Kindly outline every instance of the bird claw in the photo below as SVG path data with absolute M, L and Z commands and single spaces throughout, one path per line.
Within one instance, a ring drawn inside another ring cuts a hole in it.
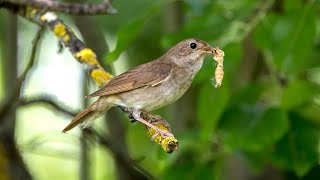
M 159 135 L 161 135 L 161 140 L 166 138 L 169 137 L 173 137 L 173 134 L 171 133 L 160 130 L 161 129 L 157 130 L 155 128 L 155 131 L 157 131 L 151 138 L 151 139 L 153 142 L 155 138 Z
M 158 132 L 154 134 L 151 138 L 152 141 L 154 141 L 154 139 L 160 134 Z
M 160 134 L 162 139 L 161 140 L 167 137 L 173 137 L 173 134 L 169 132 L 165 131 L 164 131 L 158 127 L 153 124 L 155 124 L 162 123 L 170 132 L 170 127 L 168 123 L 160 117 L 158 115 L 156 119 L 160 119 L 161 120 L 159 121 L 149 122 L 140 117 L 141 113 L 140 110 L 136 109 L 137 110 L 134 110 L 132 114 L 134 118 L 138 121 L 139 121 L 144 124 L 149 128 L 151 128 L 155 130 L 156 131 L 155 135 L 153 135 L 151 139 L 153 140 Z
M 156 117 L 158 117 L 158 121 L 150 122 L 155 125 L 160 123 L 167 128 L 170 133 L 171 131 L 171 129 L 169 123 L 159 116 Z

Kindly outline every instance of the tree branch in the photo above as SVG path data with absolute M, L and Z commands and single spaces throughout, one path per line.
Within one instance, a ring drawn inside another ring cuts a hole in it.
M 69 14 L 86 15 L 108 14 L 116 14 L 117 10 L 112 6 L 111 1 L 112 0 L 104 0 L 102 3 L 98 4 L 73 3 L 60 2 L 53 0 L 4 0 L 0 1 L 0 7 L 12 8 L 17 6 L 24 7 L 30 7 L 44 11 L 48 11 L 61 12 Z
M 0 119 L 9 112 L 12 107 L 16 106 L 19 100 L 21 89 L 24 82 L 28 73 L 29 73 L 33 66 L 35 59 L 36 55 L 36 51 L 41 38 L 41 36 L 44 30 L 44 27 L 40 26 L 40 27 L 35 36 L 32 42 L 32 45 L 31 54 L 27 65 L 21 76 L 18 78 L 17 83 L 17 84 L 14 91 L 11 96 L 7 99 L 6 103 L 0 108 Z
M 22 98 L 22 99 L 19 100 L 18 105 L 21 106 L 25 106 L 39 104 L 44 104 L 49 106 L 61 112 L 62 112 L 67 115 L 70 116 L 74 117 L 76 114 L 76 112 L 71 110 L 68 107 L 60 105 L 63 103 L 56 102 L 53 97 L 47 96 L 41 96 L 39 97 L 27 100 Z

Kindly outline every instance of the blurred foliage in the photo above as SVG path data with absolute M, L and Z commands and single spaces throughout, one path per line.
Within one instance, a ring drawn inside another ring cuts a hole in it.
M 225 51 L 225 76 L 221 88 L 215 89 L 210 80 L 214 74 L 215 63 L 211 57 L 207 58 L 201 70 L 196 77 L 192 85 L 195 90 L 196 103 L 190 108 L 195 111 L 196 117 L 192 125 L 187 125 L 179 134 L 175 134 L 179 141 L 180 149 L 170 155 L 163 153 L 159 147 L 150 143 L 143 126 L 129 125 L 127 139 L 130 153 L 133 158 L 139 160 L 140 164 L 155 176 L 161 179 L 222 179 L 229 173 L 236 173 L 235 169 L 226 168 L 230 158 L 241 159 L 242 164 L 254 176 L 262 175 L 270 166 L 282 179 L 316 179 L 320 177 L 319 169 L 320 93 L 320 64 L 319 60 L 320 52 L 320 2 L 313 0 L 267 0 L 263 1 L 247 0 L 240 1 L 236 0 L 183 0 L 181 4 L 183 23 L 175 32 L 167 32 L 164 26 L 166 20 L 164 16 L 175 1 L 151 1 L 147 0 L 133 1 L 118 0 L 113 3 L 120 15 L 94 17 L 95 22 L 107 33 L 116 37 L 116 47 L 110 53 L 105 55 L 105 64 L 113 63 L 121 53 L 128 55 L 126 61 L 131 67 L 159 57 L 169 48 L 181 40 L 190 37 L 195 37 L 208 42 L 213 46 L 218 46 Z M 169 114 L 160 110 L 161 115 L 170 121 L 175 121 Z M 177 127 L 171 127 L 174 133 Z
M 153 52 L 150 48 L 160 42 L 163 49 L 167 49 L 179 41 L 189 37 L 197 37 L 222 48 L 225 52 L 225 77 L 221 88 L 215 89 L 209 80 L 213 75 L 215 63 L 210 59 L 205 62 L 202 69 L 197 76 L 193 85 L 196 89 L 197 102 L 194 106 L 197 115 L 195 121 L 196 126 L 187 128 L 179 137 L 181 146 L 179 151 L 170 156 L 164 155 L 155 158 L 151 169 L 150 164 L 151 159 L 145 160 L 146 166 L 164 179 L 174 179 L 178 178 L 189 179 L 199 178 L 210 179 L 222 179 L 223 160 L 228 157 L 239 156 L 248 164 L 252 171 L 258 174 L 264 171 L 267 166 L 271 166 L 284 174 L 288 172 L 293 172 L 297 178 L 307 176 L 311 169 L 318 166 L 319 152 L 319 104 L 315 100 L 319 93 L 319 80 L 315 81 L 310 77 L 319 77 L 319 70 L 313 70 L 320 65 L 318 60 L 319 48 L 319 13 L 320 7 L 317 2 L 296 0 L 284 1 L 256 1 L 252 0 L 238 1 L 234 0 L 224 1 L 194 1 L 186 0 L 182 2 L 183 16 L 183 25 L 175 32 L 166 32 L 163 27 L 165 19 L 160 19 L 159 23 L 152 23 L 165 13 L 167 9 L 162 7 L 162 13 L 152 14 L 151 19 L 145 20 L 145 16 L 127 25 L 119 26 L 117 45 L 125 44 L 130 58 L 136 64 L 144 63 L 149 58 L 155 58 L 163 52 Z M 132 146 L 135 152 L 140 152 L 141 136 L 132 140 L 136 146 Z M 245 50 L 245 42 L 249 42 L 255 50 Z M 258 53 L 258 57 L 249 57 L 252 51 Z M 150 13 L 154 7 L 150 6 L 146 14 Z M 155 172 L 156 166 L 164 168 Z M 241 75 L 249 73 L 246 77 Z

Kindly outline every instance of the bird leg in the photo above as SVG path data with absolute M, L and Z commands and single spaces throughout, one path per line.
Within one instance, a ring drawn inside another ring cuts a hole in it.
M 132 114 L 129 114 L 128 117 L 129 118 L 131 123 L 135 123 L 137 121 L 133 116 Z
M 163 138 L 168 137 L 172 137 L 174 136 L 170 133 L 162 130 L 151 123 L 147 121 L 142 118 L 141 117 L 141 111 L 138 109 L 134 109 L 132 113 L 133 117 L 138 121 L 144 124 L 150 128 L 151 128 L 158 132 L 152 137 L 152 141 L 158 134 L 159 133 L 162 137 Z
M 135 123 L 137 120 L 133 117 L 132 112 L 132 110 L 129 110 L 131 109 L 123 106 L 118 106 L 123 112 L 127 112 L 128 114 L 128 118 L 129 118 L 131 123 Z
M 152 114 L 144 111 L 142 111 L 142 114 L 141 112 L 140 117 L 144 118 L 142 119 L 147 119 L 143 116 L 147 116 L 148 120 L 150 123 L 156 125 L 154 124 L 159 124 L 159 123 L 165 126 L 169 131 L 170 133 L 171 131 L 171 129 L 169 124 L 166 120 L 161 117 L 162 116 Z

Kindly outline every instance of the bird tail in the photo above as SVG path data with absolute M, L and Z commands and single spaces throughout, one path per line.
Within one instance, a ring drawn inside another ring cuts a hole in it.
M 82 128 L 86 128 L 90 126 L 93 122 L 96 119 L 100 117 L 109 109 L 110 109 L 110 105 L 109 107 L 108 104 L 101 106 L 102 103 L 100 103 L 101 99 L 100 97 L 99 99 L 82 111 L 78 113 L 68 125 L 64 128 L 62 132 L 64 133 L 70 130 L 79 124 L 80 124 Z

